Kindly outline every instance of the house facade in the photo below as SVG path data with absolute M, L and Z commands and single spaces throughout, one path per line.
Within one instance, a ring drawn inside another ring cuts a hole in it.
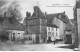
M 1 25 L 2 31 L 1 30 L 2 34 L 1 32 L 0 35 L 2 35 L 6 36 L 6 31 L 8 33 L 7 37 L 9 40 L 9 41 L 13 42 L 23 39 L 23 34 L 24 36 L 25 30 L 24 25 L 20 23 L 17 21 L 11 22 L 10 18 L 12 17 L 7 17 L 5 14 L 3 18 L 4 18 L 4 19 L 1 24 L 0 27 Z M 4 35 L 3 33 L 4 31 Z
M 7 30 L 8 33 L 9 31 L 9 40 L 11 41 L 15 41 L 13 42 L 18 41 L 22 39 L 23 39 L 24 33 L 24 31 L 18 30 Z
M 59 29 L 60 28 L 52 27 L 47 27 L 47 39 L 48 41 L 50 37 L 51 39 L 51 41 L 55 41 L 55 39 L 60 39 L 59 34 L 60 34 Z
M 14 42 L 16 42 L 21 40 L 25 37 L 23 37 L 25 32 L 25 29 L 23 25 L 18 22 L 14 22 L 16 23 L 10 24 L 6 23 L 5 26 L 9 26 L 8 27 L 4 29 L 9 33 L 9 41 Z M 7 24 L 9 25 L 6 25 Z M 14 27 L 14 25 L 15 25 L 15 26 Z
M 66 37 L 65 39 L 65 26 L 66 28 L 65 17 L 63 16 L 67 16 L 63 13 L 65 12 L 61 13 L 51 14 L 47 14 L 47 27 L 50 27 L 50 29 L 55 29 L 50 31 L 52 32 L 50 33 L 54 33 L 53 32 L 55 33 L 51 35 L 55 35 L 54 36 L 53 40 L 54 38 L 57 39 L 63 39 L 65 42 Z M 47 31 L 49 31 L 48 28 Z M 49 34 L 48 32 L 47 35 Z M 67 18 L 66 20 L 68 20 Z M 63 20 L 63 18 L 64 18 L 64 19 Z

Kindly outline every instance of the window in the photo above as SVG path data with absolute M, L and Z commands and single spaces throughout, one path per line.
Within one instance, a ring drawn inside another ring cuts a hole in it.
M 50 27 L 48 27 L 49 32 L 50 31 Z
M 56 31 L 56 38 L 58 36 Z
M 12 41 L 15 41 L 15 33 L 13 33 L 12 37 Z
M 57 27 L 56 30 L 57 32 Z
M 48 32 L 48 35 L 51 36 L 51 32 Z
M 15 33 L 12 34 L 15 35 Z
M 24 40 L 28 40 L 28 38 L 24 38 Z
M 30 40 L 32 40 L 32 38 L 30 37 L 27 38 Z
M 52 28 L 53 30 L 55 29 L 53 28 Z
M 19 32 L 18 34 L 20 34 Z
M 54 31 L 54 28 L 52 26 L 52 31 Z
M 54 32 L 52 32 L 52 36 L 54 37 Z

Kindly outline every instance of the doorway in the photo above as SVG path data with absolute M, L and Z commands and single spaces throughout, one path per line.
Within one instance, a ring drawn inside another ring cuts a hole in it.
M 15 34 L 14 32 L 11 36 L 11 41 L 15 41 Z
M 70 35 L 66 35 L 66 40 L 65 44 L 72 44 L 72 40 L 71 33 Z

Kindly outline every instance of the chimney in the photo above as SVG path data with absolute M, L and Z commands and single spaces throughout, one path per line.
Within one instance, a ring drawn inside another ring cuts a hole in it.
M 34 13 L 35 17 L 38 17 L 38 8 L 39 10 L 38 6 L 35 6 L 34 9 Z
M 26 16 L 27 18 L 31 17 L 31 13 L 30 12 L 26 12 Z
M 65 15 L 65 11 L 61 14 L 64 16 Z
M 44 14 L 43 13 L 39 7 L 40 6 L 34 6 L 34 13 L 35 17 L 40 17 Z
M 45 16 L 47 13 L 48 12 L 45 12 Z
M 63 13 L 65 14 L 65 10 Z
M 28 16 L 29 17 L 31 17 L 31 13 L 29 11 Z
M 45 18 L 47 14 L 47 13 L 46 11 L 45 14 Z
M 4 12 L 4 17 L 6 17 L 6 12 Z
M 28 12 L 26 12 L 26 17 L 28 17 Z

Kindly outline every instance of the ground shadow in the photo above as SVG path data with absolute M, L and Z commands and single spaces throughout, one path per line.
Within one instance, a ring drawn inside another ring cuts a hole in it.
M 67 46 L 60 46 L 56 48 L 59 48 L 70 49 L 74 49 L 74 45 L 69 45 Z

